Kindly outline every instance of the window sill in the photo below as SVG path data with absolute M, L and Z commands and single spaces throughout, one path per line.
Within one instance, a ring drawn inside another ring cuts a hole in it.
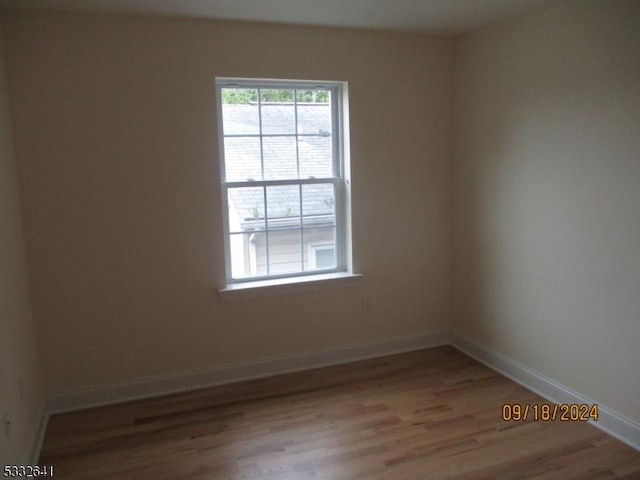
M 338 273 L 333 273 L 299 277 L 293 277 L 281 279 L 256 281 L 232 284 L 218 290 L 219 295 L 221 302 L 228 302 L 267 297 L 305 293 L 331 289 L 353 287 L 357 286 L 360 282 L 362 275 L 352 273 L 340 272 Z

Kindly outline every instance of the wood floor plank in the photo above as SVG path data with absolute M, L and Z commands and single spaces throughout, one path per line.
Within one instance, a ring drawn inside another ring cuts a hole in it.
M 131 479 L 300 480 L 309 479 L 354 480 L 438 479 L 473 480 L 640 478 L 640 453 L 585 423 L 525 421 L 503 422 L 501 405 L 547 403 L 544 399 L 450 347 L 431 349 L 139 401 L 52 416 L 46 432 L 40 463 L 55 466 L 55 478 L 75 480 Z

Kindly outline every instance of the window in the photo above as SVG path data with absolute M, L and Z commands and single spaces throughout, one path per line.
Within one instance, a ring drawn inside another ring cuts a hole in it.
M 347 271 L 346 220 L 346 199 L 347 179 L 343 157 L 343 90 L 341 82 L 322 83 L 299 81 L 277 81 L 218 79 L 216 83 L 219 114 L 219 127 L 227 283 L 231 283 Z

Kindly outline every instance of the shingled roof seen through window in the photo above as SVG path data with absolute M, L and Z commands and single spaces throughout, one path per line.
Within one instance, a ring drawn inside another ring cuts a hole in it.
M 257 104 L 222 104 L 225 162 L 225 175 L 228 182 L 309 178 L 333 178 L 333 139 L 331 129 L 331 106 L 327 103 L 297 103 L 297 111 L 293 103 L 263 103 L 260 108 L 262 125 Z M 332 183 L 305 185 L 229 188 L 228 197 L 231 231 L 261 230 L 265 228 L 265 187 L 269 228 L 299 228 L 301 224 L 305 226 L 326 226 L 335 224 L 335 198 Z

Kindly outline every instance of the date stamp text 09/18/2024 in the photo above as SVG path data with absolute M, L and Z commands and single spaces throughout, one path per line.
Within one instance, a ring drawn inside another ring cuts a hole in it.
M 549 421 L 578 422 L 597 421 L 599 416 L 598 404 L 550 404 L 546 403 L 532 404 L 503 404 L 502 409 L 502 419 L 505 421 Z

